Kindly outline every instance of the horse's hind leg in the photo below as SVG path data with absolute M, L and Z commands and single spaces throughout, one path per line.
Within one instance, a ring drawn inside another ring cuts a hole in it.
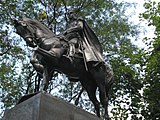
M 105 110 L 104 116 L 106 120 L 109 120 L 108 109 L 108 99 L 109 101 L 108 96 L 108 91 L 106 91 L 105 92 L 104 87 L 100 87 L 100 100 L 102 105 Z
M 82 83 L 82 85 L 87 92 L 88 94 L 89 99 L 91 100 L 94 105 L 96 112 L 97 116 L 100 117 L 100 104 L 96 97 L 96 91 L 97 87 L 95 83 L 93 82 L 95 81 L 91 81 L 88 79 L 84 82 L 86 83 Z
M 100 95 L 100 101 L 105 110 L 105 118 L 108 119 L 109 119 L 108 112 L 108 92 L 106 90 L 106 71 L 105 66 L 100 66 L 97 68 L 93 68 L 91 71 L 91 72 L 93 76 L 96 81 L 97 85 L 99 89 Z

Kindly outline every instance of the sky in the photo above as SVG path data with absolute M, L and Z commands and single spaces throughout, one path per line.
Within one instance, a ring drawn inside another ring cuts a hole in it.
M 130 15 L 128 14 L 134 13 L 134 15 L 129 19 L 132 21 L 134 22 L 132 23 L 139 24 L 141 27 L 141 33 L 140 33 L 139 38 L 136 42 L 135 39 L 133 39 L 131 40 L 135 43 L 134 44 L 141 48 L 146 48 L 147 50 L 147 47 L 143 40 L 144 36 L 145 37 L 153 38 L 154 36 L 154 27 L 150 26 L 150 28 L 147 24 L 147 21 L 140 21 L 139 14 L 144 12 L 145 10 L 143 6 L 143 4 L 147 1 L 149 0 L 121 0 L 123 1 L 131 3 L 134 3 L 132 2 L 136 3 L 136 7 L 134 8 L 133 6 L 132 9 L 128 9 L 126 13 L 126 14 Z M 160 2 L 160 0 L 150 0 L 153 1 Z

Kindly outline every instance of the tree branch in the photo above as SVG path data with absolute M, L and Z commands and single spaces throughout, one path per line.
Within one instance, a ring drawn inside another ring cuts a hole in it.
M 43 6 L 47 7 L 46 6 L 42 0 L 40 0 L 40 2 Z
M 0 53 L 0 56 L 2 56 L 8 52 L 11 48 L 10 46 L 5 52 Z
M 63 3 L 65 8 L 65 12 L 67 13 L 68 10 L 67 7 L 65 0 L 62 0 Z M 65 13 L 65 18 L 66 22 L 68 22 L 67 17 L 67 15 Z
M 26 90 L 26 94 L 28 94 L 29 90 L 29 89 L 31 86 L 33 82 L 32 83 L 31 78 L 34 74 L 34 70 L 30 71 L 30 72 L 26 79 L 27 79 L 27 85 L 28 85 Z
M 53 22 L 54 21 L 56 21 L 56 9 L 58 2 L 58 0 L 56 0 L 56 1 L 53 7 L 53 18 L 49 21 L 48 22 L 48 26 L 50 26 Z M 54 33 L 56 33 L 56 22 L 55 22 L 54 29 Z
M 80 99 L 81 95 L 83 93 L 84 90 L 83 86 L 79 93 L 76 94 L 76 95 L 73 96 L 72 98 L 68 101 L 71 102 L 75 98 L 77 99 L 75 100 L 75 105 L 78 105 L 79 99 Z M 78 97 L 77 96 L 78 96 Z M 76 97 L 77 97 L 77 98 Z

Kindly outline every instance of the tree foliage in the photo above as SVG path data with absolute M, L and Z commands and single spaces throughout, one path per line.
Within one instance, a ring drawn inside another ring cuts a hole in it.
M 146 62 L 144 80 L 144 89 L 143 96 L 144 104 L 143 108 L 142 113 L 146 120 L 147 119 L 159 119 L 160 117 L 160 108 L 159 110 L 160 104 L 160 88 L 160 65 L 159 67 L 160 58 L 159 60 L 160 54 L 160 2 L 156 3 L 157 2 L 150 2 L 152 1 L 144 3 L 144 6 L 146 10 L 145 12 L 141 14 L 141 17 L 146 20 L 148 21 L 148 26 L 154 26 L 155 28 L 155 32 L 154 30 L 155 37 L 153 38 L 145 38 L 145 40 L 149 41 L 148 43 L 148 47 L 150 48 L 146 53 Z
M 129 118 L 136 119 L 142 119 L 142 116 L 153 114 L 151 112 L 157 103 L 152 98 L 158 97 L 158 84 L 151 79 L 151 75 L 158 81 L 158 53 L 154 51 L 151 58 L 149 53 L 146 61 L 146 53 L 131 42 L 131 38 L 136 39 L 139 32 L 139 27 L 130 22 L 126 13 L 127 8 L 134 6 L 131 4 L 123 2 L 119 3 L 114 0 L 71 0 L 73 1 L 65 0 L 25 0 L 8 0 L 4 2 L 0 0 L 0 25 L 1 29 L 0 34 L 0 89 L 1 102 L 3 103 L 2 109 L 13 107 L 21 95 L 34 92 L 35 86 L 34 84 L 38 77 L 41 80 L 33 69 L 29 61 L 29 59 L 31 52 L 30 50 L 19 36 L 16 35 L 14 29 L 12 21 L 13 18 L 27 17 L 39 20 L 45 24 L 57 34 L 64 30 L 67 22 L 65 14 L 68 10 L 72 10 L 76 12 L 78 16 L 84 17 L 87 22 L 95 32 L 103 46 L 106 62 L 110 63 L 114 71 L 114 77 L 115 81 L 111 91 L 110 92 L 110 113 L 113 119 L 125 119 Z M 52 94 L 62 98 L 67 101 L 73 102 L 81 89 L 80 84 L 70 83 L 65 76 L 55 73 L 52 81 L 50 81 L 49 92 Z M 149 23 L 155 26 L 159 30 L 158 23 L 159 18 L 157 14 L 152 14 L 156 7 L 151 13 L 150 9 L 151 7 L 151 2 L 148 6 L 148 12 L 144 13 L 143 17 L 149 20 Z M 92 106 L 87 97 L 85 91 L 80 99 L 79 106 L 90 111 L 94 111 Z M 156 37 L 157 42 L 154 43 L 154 50 L 158 51 L 158 37 Z M 152 91 L 156 91 L 157 96 L 153 96 Z M 142 96 L 141 90 L 145 90 Z M 143 106 L 145 102 L 149 106 Z M 154 20 L 150 17 L 154 15 Z M 144 77 L 144 67 L 146 72 Z M 158 30 L 155 34 L 158 36 Z M 145 67 L 145 62 L 148 65 Z

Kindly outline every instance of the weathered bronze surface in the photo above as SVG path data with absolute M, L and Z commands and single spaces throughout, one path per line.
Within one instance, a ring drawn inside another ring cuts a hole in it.
M 59 35 L 55 35 L 52 31 L 40 22 L 39 21 L 27 18 L 23 18 L 20 20 L 16 20 L 14 21 L 17 32 L 26 42 L 30 47 L 33 47 L 33 51 L 32 55 L 31 62 L 33 66 L 39 73 L 43 74 L 43 90 L 47 92 L 48 82 L 52 79 L 53 71 L 58 71 L 62 72 L 67 75 L 70 80 L 75 81 L 79 81 L 87 92 L 90 99 L 93 103 L 95 107 L 97 116 L 101 117 L 100 116 L 100 107 L 99 102 L 96 97 L 96 89 L 99 88 L 100 95 L 100 101 L 105 109 L 105 115 L 108 119 L 108 92 L 113 82 L 113 73 L 111 67 L 105 63 L 102 57 L 102 49 L 101 45 L 98 40 L 98 39 L 94 33 L 84 20 L 79 18 L 76 18 L 73 13 L 68 13 L 68 17 L 70 21 L 69 26 L 63 33 Z

